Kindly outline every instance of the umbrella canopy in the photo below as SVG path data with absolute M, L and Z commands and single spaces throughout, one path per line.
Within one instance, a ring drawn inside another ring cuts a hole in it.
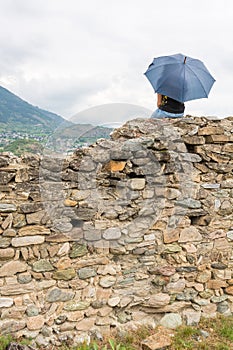
M 149 66 L 145 74 L 156 92 L 174 99 L 181 102 L 203 98 L 207 98 L 213 84 L 214 84 L 215 80 L 201 61 L 181 54 L 175 54 L 175 55 L 156 57 Z

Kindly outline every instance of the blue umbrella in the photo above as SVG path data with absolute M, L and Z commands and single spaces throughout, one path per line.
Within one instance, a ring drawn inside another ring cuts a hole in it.
M 181 54 L 173 54 L 175 55 L 156 57 L 149 66 L 145 74 L 156 92 L 174 99 L 181 102 L 203 98 L 207 98 L 213 84 L 214 84 L 215 80 L 201 61 Z

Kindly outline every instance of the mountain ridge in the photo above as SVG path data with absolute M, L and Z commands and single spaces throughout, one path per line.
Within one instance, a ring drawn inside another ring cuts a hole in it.
M 34 152 L 41 153 L 41 145 L 46 148 L 62 152 L 69 150 L 73 150 L 78 147 L 93 143 L 100 138 L 108 138 L 113 128 L 108 128 L 100 126 L 94 126 L 89 123 L 81 124 L 69 121 L 56 114 L 32 105 L 0 85 L 0 152 L 5 151 L 9 151 L 19 155 L 26 152 L 30 149 Z
M 42 109 L 29 103 L 7 89 L 1 86 L 0 87 L 0 129 L 4 127 L 4 130 L 11 130 L 15 127 L 17 129 L 28 129 L 41 127 L 47 131 L 51 131 L 63 124 L 66 126 L 72 125 L 73 123 L 66 120 L 58 114 Z

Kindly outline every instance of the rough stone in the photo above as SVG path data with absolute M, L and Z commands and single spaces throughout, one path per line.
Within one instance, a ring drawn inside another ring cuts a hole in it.
M 18 231 L 18 235 L 21 236 L 27 236 L 44 235 L 49 235 L 51 233 L 49 229 L 45 228 L 44 226 L 36 225 L 28 225 L 28 226 L 20 228 Z
M 7 298 L 1 297 L 0 300 L 0 308 L 7 308 L 12 306 L 14 302 L 15 301 L 11 298 Z
M 35 203 L 29 203 L 21 204 L 20 207 L 21 212 L 23 212 L 25 214 L 32 213 L 43 210 L 44 208 L 43 209 L 43 204 L 38 202 L 33 202 Z
M 72 279 L 76 277 L 76 271 L 72 268 L 68 268 L 70 269 L 59 270 L 53 273 L 53 278 L 56 280 L 63 280 L 67 281 Z
M 226 143 L 230 141 L 230 140 L 229 136 L 225 135 L 209 135 L 206 137 L 206 141 L 209 143 Z
M 68 292 L 62 291 L 62 290 L 58 288 L 54 288 L 48 292 L 46 296 L 46 300 L 51 303 L 53 303 L 59 301 L 67 301 L 73 299 L 73 298 L 75 294 L 74 292 Z
M 174 313 L 170 313 L 168 314 L 167 314 L 161 319 L 159 323 L 165 328 L 174 329 L 182 325 L 182 319 L 180 315 L 181 314 Z
M 184 290 L 185 286 L 185 281 L 181 279 L 176 282 L 171 282 L 166 285 L 166 290 L 170 293 L 172 294 L 182 292 Z
M 217 312 L 221 313 L 222 314 L 227 313 L 225 312 L 230 311 L 229 308 L 229 303 L 227 301 L 223 301 L 223 302 L 218 303 L 217 308 Z
M 2 223 L 1 226 L 3 230 L 6 230 L 7 228 L 12 226 L 13 218 L 13 216 L 11 212 Z
M 11 242 L 11 239 L 7 237 L 4 237 L 0 236 L 0 249 L 2 248 L 6 248 L 10 246 Z
M 102 277 L 99 282 L 100 286 L 104 288 L 108 288 L 112 286 L 116 283 L 116 278 L 113 276 L 105 276 L 107 277 Z
M 27 270 L 28 266 L 26 263 L 18 261 L 10 261 L 3 265 L 0 269 L 0 277 L 11 276 L 16 274 L 20 272 L 23 272 Z
M 72 322 L 76 322 L 81 321 L 84 317 L 84 312 L 82 311 L 78 311 L 80 310 L 76 311 L 67 312 L 67 320 Z
M 64 309 L 64 310 L 69 311 L 78 311 L 85 310 L 90 306 L 90 302 L 86 301 L 80 301 L 72 300 L 74 301 L 70 301 L 65 304 Z
M 96 276 L 97 273 L 96 273 L 95 269 L 87 267 L 85 267 L 78 270 L 78 275 L 80 279 L 88 279 L 88 278 Z
M 31 274 L 27 273 L 22 273 L 17 276 L 18 282 L 22 284 L 26 284 L 32 281 L 32 277 Z
M 146 182 L 145 179 L 141 178 L 133 178 L 135 179 L 131 179 L 129 185 L 132 190 L 143 190 L 145 187 Z
M 209 281 L 211 278 L 211 272 L 210 270 L 207 270 L 200 272 L 197 274 L 196 281 L 201 283 L 205 283 Z
M 64 256 L 68 255 L 70 248 L 70 244 L 67 242 L 65 242 L 61 247 L 57 253 L 58 256 Z
M 92 230 L 84 231 L 84 239 L 88 241 L 97 241 L 101 239 L 102 238 L 101 231 L 102 230 L 90 229 Z
M 13 247 L 18 247 L 29 246 L 33 245 L 42 244 L 45 240 L 44 236 L 34 235 L 36 236 L 14 237 L 11 242 L 11 243 Z
M 5 203 L 0 203 L 0 212 L 5 213 L 9 213 L 14 212 L 18 209 L 17 208 L 15 204 Z
M 74 207 L 79 203 L 77 201 L 69 199 L 65 199 L 64 204 L 65 206 L 70 207 Z
M 200 241 L 202 240 L 202 236 L 199 232 L 197 228 L 193 226 L 189 226 L 191 227 L 185 228 L 182 231 L 181 229 L 180 237 L 178 241 L 181 242 L 185 242 L 183 243 L 190 242 Z
M 0 327 L 1 336 L 2 335 L 6 335 L 13 334 L 25 328 L 26 324 L 25 321 L 21 321 L 8 320 L 1 322 Z
M 216 280 L 212 279 L 208 281 L 207 286 L 210 289 L 218 289 L 222 288 L 227 287 L 227 285 L 226 281 L 218 280 Z
M 33 271 L 37 272 L 41 272 L 52 271 L 54 270 L 54 268 L 48 260 L 42 259 L 40 260 L 35 262 L 32 267 Z
M 162 293 L 157 293 L 149 298 L 149 299 L 145 301 L 143 305 L 149 307 L 157 308 L 160 307 L 164 306 L 168 304 L 169 304 L 170 300 L 170 296 L 168 294 Z
M 96 318 L 95 317 L 84 319 L 80 321 L 76 324 L 76 329 L 79 331 L 89 331 L 95 326 L 95 322 Z
M 39 314 L 39 310 L 37 306 L 33 304 L 29 305 L 28 304 L 26 311 L 27 316 L 30 317 L 38 316 Z
M 152 274 L 156 274 L 166 276 L 171 276 L 175 274 L 176 270 L 173 266 L 165 265 L 163 266 L 151 267 L 149 268 L 149 272 Z
M 117 161 L 111 160 L 105 165 L 105 169 L 111 172 L 114 172 L 123 171 L 125 167 L 126 163 L 126 161 Z
M 112 265 L 108 264 L 109 265 L 104 265 L 99 267 L 97 271 L 98 274 L 105 276 L 108 274 L 111 275 L 115 275 L 117 274 L 117 270 L 119 270 Z
M 69 254 L 70 258 L 74 258 L 81 257 L 87 254 L 88 252 L 86 245 L 83 245 L 78 243 L 74 243 L 72 246 Z
M 163 233 L 164 239 L 164 243 L 170 243 L 178 241 L 180 234 L 180 230 L 178 229 L 171 229 L 173 230 L 166 229 Z
M 115 296 L 117 297 L 112 297 L 108 300 L 108 304 L 110 307 L 114 307 L 118 305 L 120 302 L 120 297 L 119 297 Z
M 174 243 L 175 244 L 168 244 L 164 246 L 164 250 L 163 251 L 164 253 L 168 253 L 172 254 L 173 253 L 177 253 L 182 251 L 182 249 L 179 245 Z
M 12 259 L 14 257 L 15 253 L 14 249 L 12 248 L 8 248 L 4 249 L 0 249 L 0 258 L 1 260 L 5 260 Z
M 183 137 L 183 139 L 186 144 L 195 145 L 200 145 L 205 144 L 205 138 L 202 136 L 187 136 L 189 137 L 185 136 L 187 137 Z
M 232 271 L 227 269 L 222 270 L 218 270 L 216 268 L 213 272 L 213 277 L 216 279 L 226 280 L 230 280 L 232 276 Z
M 217 305 L 212 303 L 209 304 L 204 306 L 202 306 L 202 316 L 205 318 L 214 318 L 216 317 Z
M 233 295 L 233 286 L 228 286 L 225 290 L 227 294 Z
M 32 282 L 25 284 L 15 283 L 9 284 L 2 287 L 1 288 L 1 294 L 6 296 L 21 295 L 34 292 L 35 290 L 35 284 Z
M 175 334 L 165 327 L 159 326 L 157 330 L 156 334 L 152 335 L 148 337 L 144 340 L 141 343 L 142 350 L 159 350 L 164 349 L 170 346 L 172 342 L 172 339 L 174 335 Z
M 205 126 L 207 127 L 203 127 L 198 130 L 198 135 L 220 135 L 224 133 L 224 129 L 222 127 L 214 126 Z
M 220 239 L 215 239 L 214 244 L 214 248 L 221 251 L 225 250 L 229 250 L 231 249 L 231 245 L 230 247 L 228 240 L 225 238 L 218 238 Z
M 28 318 L 26 322 L 27 326 L 27 328 L 31 331 L 38 330 L 42 328 L 45 322 L 44 317 L 41 315 L 37 315 L 39 316 L 33 316 Z
M 121 230 L 117 227 L 113 227 L 111 228 L 110 228 L 104 231 L 103 236 L 104 239 L 109 240 L 115 240 L 120 238 L 121 236 Z
M 43 210 L 39 211 L 34 213 L 26 214 L 26 218 L 28 225 L 35 224 L 36 224 L 40 225 L 43 220 L 43 219 L 45 215 L 45 211 Z
M 186 319 L 186 324 L 189 326 L 197 326 L 199 324 L 201 316 L 201 311 L 186 310 L 188 311 L 184 311 L 183 314 Z

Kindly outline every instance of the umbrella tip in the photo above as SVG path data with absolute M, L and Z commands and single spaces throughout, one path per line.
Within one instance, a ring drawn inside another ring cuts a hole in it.
M 188 56 L 185 56 L 183 64 L 184 63 L 185 65 L 187 57 Z

